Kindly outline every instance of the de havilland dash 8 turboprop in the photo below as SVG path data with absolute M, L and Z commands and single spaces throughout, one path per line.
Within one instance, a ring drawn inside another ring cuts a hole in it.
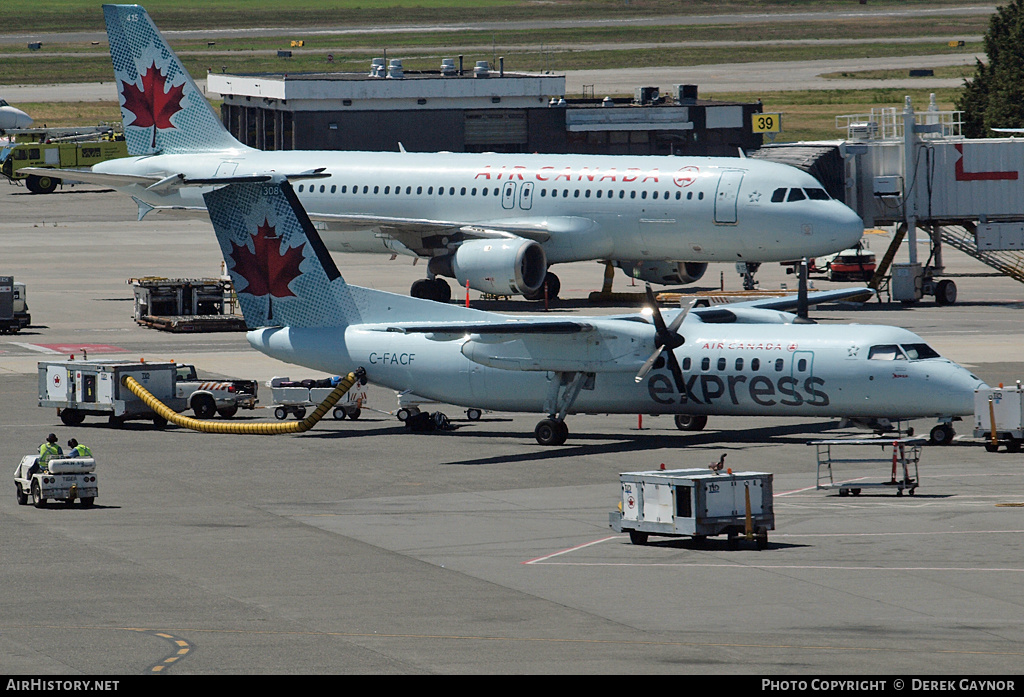
M 564 420 L 569 413 L 671 414 L 701 422 L 711 415 L 842 417 L 868 424 L 934 416 L 941 421 L 931 435 L 940 442 L 952 438 L 951 420 L 973 412 L 973 391 L 984 384 L 962 367 L 940 356 L 917 335 L 900 328 L 867 325 L 833 326 L 793 323 L 796 316 L 776 309 L 795 301 L 784 299 L 662 313 L 653 303 L 647 312 L 623 316 L 530 318 L 499 314 L 348 285 L 330 256 L 291 183 L 280 174 L 259 183 L 246 176 L 203 195 L 249 330 L 246 338 L 255 349 L 283 361 L 339 375 L 363 367 L 370 382 L 447 403 L 483 409 L 546 414 L 534 431 L 539 444 L 563 444 L 569 432 Z M 818 294 L 836 298 L 863 288 Z
M 298 196 L 331 252 L 401 253 L 428 259 L 427 276 L 413 284 L 411 295 L 438 300 L 451 299 L 447 276 L 482 292 L 539 299 L 558 295 L 559 280 L 547 270 L 551 264 L 588 260 L 612 261 L 636 278 L 662 284 L 686 284 L 700 279 L 709 262 L 768 262 L 820 256 L 855 246 L 863 234 L 863 222 L 849 207 L 830 197 L 814 177 L 787 165 L 746 158 L 659 156 L 376 152 L 259 151 L 232 138 L 143 8 L 135 5 L 103 5 L 129 156 L 95 165 L 91 172 L 69 171 L 66 177 L 115 187 L 135 197 L 141 217 L 151 212 L 202 210 L 202 190 L 183 186 L 183 181 L 249 174 L 323 172 L 325 179 L 296 185 Z

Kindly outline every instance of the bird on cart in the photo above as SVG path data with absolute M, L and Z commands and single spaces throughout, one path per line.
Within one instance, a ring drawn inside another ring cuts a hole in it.
M 717 475 L 724 467 L 724 463 L 727 453 L 723 453 L 718 461 L 714 462 L 709 465 L 709 469 Z

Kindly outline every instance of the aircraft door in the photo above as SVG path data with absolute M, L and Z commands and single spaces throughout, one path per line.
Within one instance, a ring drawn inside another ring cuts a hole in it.
M 530 210 L 532 206 L 533 182 L 524 182 L 520 188 L 519 203 L 519 207 L 524 210 Z
M 803 351 L 799 350 L 793 352 L 792 356 L 791 371 L 791 376 L 801 381 L 813 376 L 813 361 L 814 355 L 812 351 Z
M 720 176 L 716 194 L 714 220 L 718 224 L 737 224 L 737 203 L 739 187 L 745 172 L 740 170 L 724 170 Z
M 504 185 L 502 195 L 502 205 L 504 209 L 514 209 L 516 206 L 516 184 L 513 182 L 506 182 Z

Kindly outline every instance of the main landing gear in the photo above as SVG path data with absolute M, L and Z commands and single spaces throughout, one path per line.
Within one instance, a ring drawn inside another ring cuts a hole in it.
M 582 389 L 594 389 L 595 374 L 582 372 L 558 372 L 552 381 L 545 407 L 549 417 L 539 422 L 535 428 L 535 438 L 540 445 L 561 445 L 566 442 L 568 434 L 568 428 L 564 422 L 565 417 Z

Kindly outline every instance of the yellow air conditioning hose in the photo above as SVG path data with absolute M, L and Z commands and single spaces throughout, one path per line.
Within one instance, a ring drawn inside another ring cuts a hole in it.
M 202 432 L 228 434 L 251 434 L 268 435 L 302 433 L 313 427 L 345 394 L 356 382 L 365 376 L 365 370 L 360 368 L 344 377 L 328 396 L 309 416 L 302 420 L 288 423 L 234 423 L 207 421 L 181 415 L 169 408 L 157 399 L 131 376 L 122 377 L 122 384 L 137 396 L 150 408 L 161 417 L 176 425 Z

